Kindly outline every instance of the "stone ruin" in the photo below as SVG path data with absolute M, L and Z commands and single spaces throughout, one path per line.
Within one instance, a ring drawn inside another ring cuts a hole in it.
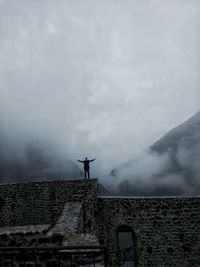
M 0 210 L 0 266 L 30 266 L 91 266 L 95 264 L 99 266 L 137 266 L 168 267 L 173 266 L 200 267 L 200 197 L 125 197 L 99 196 L 98 179 L 90 180 L 62 180 L 25 183 L 5 184 L 0 185 L 0 195 L 6 203 Z M 87 248 L 94 248 L 93 256 L 98 254 L 96 263 L 89 260 L 85 263 L 79 262 L 79 257 L 86 257 Z M 31 252 L 28 260 L 20 259 L 22 251 L 37 251 L 37 257 L 33 259 Z M 68 255 L 68 249 L 72 249 L 74 262 L 70 262 L 63 255 Z M 47 252 L 46 257 L 40 254 L 42 250 Z M 104 255 L 100 253 L 100 248 L 104 248 Z M 58 261 L 58 249 L 59 251 L 59 264 Z M 52 251 L 48 255 L 47 251 Z

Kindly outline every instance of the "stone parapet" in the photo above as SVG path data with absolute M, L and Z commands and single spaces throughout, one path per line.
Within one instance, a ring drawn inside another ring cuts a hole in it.
M 26 183 L 4 184 L 0 185 L 0 195 L 5 201 L 5 206 L 1 209 L 0 214 L 0 226 L 16 226 L 21 225 L 44 224 L 55 224 L 57 219 L 59 218 L 62 213 L 64 206 L 67 201 L 75 201 L 83 203 L 87 203 L 87 199 L 91 199 L 97 196 L 98 190 L 97 179 L 91 179 L 89 180 L 66 180 L 46 181 Z

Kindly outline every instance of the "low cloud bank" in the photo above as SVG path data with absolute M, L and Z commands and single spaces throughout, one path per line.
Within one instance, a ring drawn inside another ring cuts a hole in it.
M 73 179 L 82 177 L 82 173 L 79 167 L 68 157 L 67 151 L 61 150 L 58 144 L 58 146 L 49 140 L 44 138 L 39 139 L 35 139 L 27 134 L 27 136 L 23 135 L 21 136 L 16 133 L 15 135 L 13 131 L 6 134 L 2 131 L 0 131 L 0 183 L 19 182 L 23 182 L 47 179 Z
M 195 195 L 200 193 L 200 166 L 199 162 L 200 156 L 200 142 L 191 143 L 191 140 L 182 140 L 176 148 L 172 148 L 165 152 L 160 153 L 151 149 L 144 151 L 118 168 L 113 170 L 109 176 L 104 173 L 100 173 L 101 181 L 110 194 L 125 195 L 177 195 Z M 63 148 L 61 143 L 50 140 L 46 138 L 34 139 L 30 136 L 23 136 L 23 138 L 9 130 L 7 135 L 5 129 L 0 134 L 0 171 L 1 183 L 10 182 L 21 182 L 45 179 L 74 179 L 83 177 L 82 169 L 77 165 L 72 153 Z
M 114 194 L 123 195 L 144 195 L 148 196 L 155 195 L 196 195 L 200 194 L 200 166 L 199 162 L 200 156 L 200 142 L 193 144 L 193 146 L 188 147 L 188 142 L 186 141 L 180 143 L 176 150 L 172 150 L 161 154 L 150 149 L 142 153 L 135 159 L 112 171 L 111 176 L 111 182 L 108 186 Z

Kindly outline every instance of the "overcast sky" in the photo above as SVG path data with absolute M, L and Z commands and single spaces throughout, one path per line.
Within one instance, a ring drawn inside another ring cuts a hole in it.
M 1 129 L 7 137 L 19 143 L 26 141 L 38 139 L 48 141 L 50 145 L 55 146 L 70 159 L 87 156 L 98 158 L 95 164 L 97 172 L 106 171 L 133 157 L 140 151 L 146 148 L 168 131 L 188 118 L 200 109 L 200 34 L 200 0 L 109 0 L 105 1 L 93 0 L 65 0 L 0 0 L 0 117 Z

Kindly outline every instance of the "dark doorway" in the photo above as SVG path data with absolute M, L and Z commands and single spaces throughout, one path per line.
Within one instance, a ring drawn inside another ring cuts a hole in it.
M 129 227 L 124 225 L 117 228 L 118 247 L 119 249 L 119 260 L 120 264 L 118 264 L 122 267 L 136 267 L 136 256 L 135 258 L 136 253 L 135 251 L 136 243 L 132 229 Z

